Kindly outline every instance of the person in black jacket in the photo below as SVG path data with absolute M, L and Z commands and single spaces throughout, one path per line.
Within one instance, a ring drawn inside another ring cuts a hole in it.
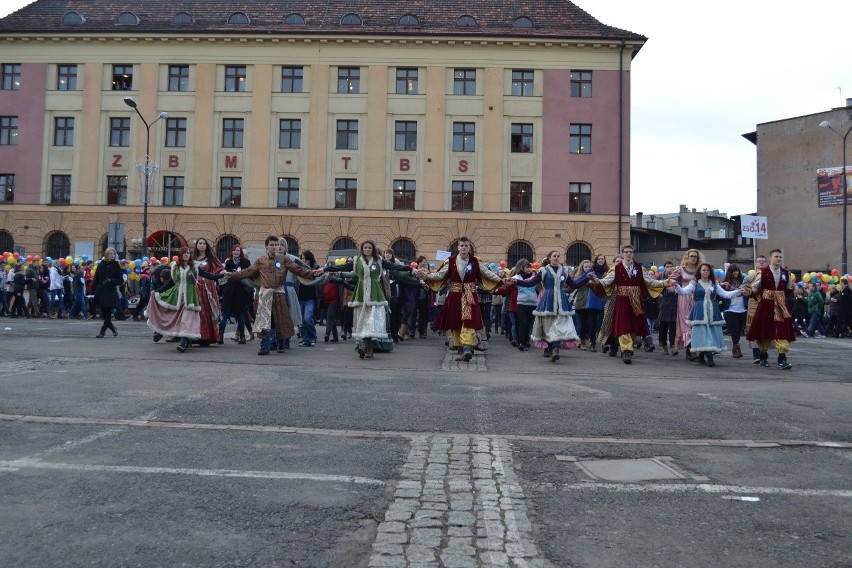
M 246 313 L 253 300 L 253 291 L 250 284 L 244 280 L 228 280 L 221 288 L 221 300 L 222 314 L 219 324 L 219 343 L 223 343 L 225 328 L 231 316 L 235 318 L 237 325 L 238 344 L 246 344 L 245 330 L 247 325 L 246 318 Z M 225 261 L 224 266 L 226 272 L 239 272 L 251 266 L 251 262 L 245 254 L 240 244 L 235 244 L 232 249 L 230 257 Z
M 107 329 L 111 330 L 114 336 L 118 335 L 117 330 L 112 322 L 112 311 L 119 302 L 119 287 L 124 284 L 123 271 L 119 263 L 116 259 L 116 250 L 110 246 L 105 252 L 105 257 L 98 265 L 93 282 L 95 302 L 100 308 L 103 322 L 100 332 L 96 337 L 103 338 Z

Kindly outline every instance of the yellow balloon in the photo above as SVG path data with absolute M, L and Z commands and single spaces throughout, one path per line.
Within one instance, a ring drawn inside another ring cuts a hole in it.
M 824 273 L 821 279 L 823 283 L 828 283 L 830 278 L 830 276 Z
M 811 280 L 812 279 L 810 274 L 809 273 L 805 273 L 802 278 L 802 279 L 805 283 L 809 283 Z
M 757 272 L 754 269 L 750 269 L 748 272 L 749 277 L 750 276 L 752 276 Z

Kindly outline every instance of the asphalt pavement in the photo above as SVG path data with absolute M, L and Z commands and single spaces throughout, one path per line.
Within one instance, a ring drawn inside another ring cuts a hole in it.
M 631 366 L 602 354 L 570 349 L 554 364 L 535 351 L 520 352 L 497 334 L 471 363 L 455 363 L 439 335 L 405 342 L 371 360 L 359 360 L 351 340 L 257 356 L 258 342 L 192 348 L 182 355 L 172 343 L 154 343 L 144 322 L 117 321 L 119 336 L 96 339 L 99 321 L 0 319 L 0 566 L 346 566 L 575 566 L 579 567 L 852 566 L 852 339 L 802 339 L 792 344 L 791 370 L 764 369 L 725 353 L 713 369 L 657 352 L 638 351 Z

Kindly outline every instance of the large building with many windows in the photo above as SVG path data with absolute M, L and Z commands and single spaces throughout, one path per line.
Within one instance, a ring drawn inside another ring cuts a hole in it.
M 630 68 L 646 37 L 602 24 L 570 2 L 445 0 L 323 2 L 262 0 L 241 4 L 219 0 L 160 2 L 145 0 L 40 0 L 0 20 L 0 249 L 58 257 L 92 250 L 96 256 L 112 241 L 129 256 L 139 256 L 143 245 L 154 256 L 171 256 L 179 246 L 205 236 L 221 253 L 233 243 L 258 244 L 269 234 L 288 235 L 294 248 L 313 250 L 319 259 L 330 251 L 352 248 L 368 237 L 406 259 L 452 248 L 458 235 L 469 235 L 479 256 L 489 260 L 543 257 L 552 248 L 568 253 L 569 263 L 589 256 L 593 250 L 611 253 L 629 239 Z

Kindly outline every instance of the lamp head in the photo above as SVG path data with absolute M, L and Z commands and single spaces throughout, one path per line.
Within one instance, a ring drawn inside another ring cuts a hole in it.
M 126 105 L 132 108 L 137 108 L 137 104 L 135 100 L 133 98 L 129 97 L 125 97 L 123 100 Z
M 825 120 L 827 121 L 822 121 L 819 125 L 820 128 L 829 128 L 829 130 L 832 126 L 830 122 L 830 121 Z
M 166 112 L 161 112 L 158 117 L 159 119 L 163 119 L 164 120 L 168 118 L 169 116 L 170 115 Z

